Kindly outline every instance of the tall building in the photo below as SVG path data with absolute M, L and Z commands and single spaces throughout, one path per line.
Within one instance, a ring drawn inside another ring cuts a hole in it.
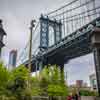
M 2 49 L 4 45 L 3 40 L 4 35 L 6 35 L 6 33 L 4 29 L 3 30 L 2 20 L 0 18 L 0 58 L 1 56 L 1 49 Z
M 17 50 L 11 50 L 9 54 L 9 62 L 8 69 L 10 70 L 15 67 L 16 67 L 17 54 Z

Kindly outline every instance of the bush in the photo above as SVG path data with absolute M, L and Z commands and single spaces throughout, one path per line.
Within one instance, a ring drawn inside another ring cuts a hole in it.
M 80 90 L 80 95 L 83 96 L 98 96 L 98 93 L 93 91 L 85 90 Z

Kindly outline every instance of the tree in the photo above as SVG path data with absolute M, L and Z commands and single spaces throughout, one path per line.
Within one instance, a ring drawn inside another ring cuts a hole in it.
M 16 96 L 19 100 L 21 100 L 22 96 L 32 95 L 31 94 L 31 90 L 32 89 L 28 88 L 27 84 L 28 86 L 27 82 L 28 84 L 28 80 L 30 76 L 29 77 L 29 72 L 27 68 L 24 66 L 22 65 L 18 67 L 13 70 L 12 70 L 9 80 L 7 88 L 10 92 L 11 91 L 12 94 Z
M 32 77 L 31 80 L 31 84 L 32 94 L 33 96 L 37 96 L 41 95 L 41 91 L 42 92 L 40 87 L 40 83 L 39 76 L 34 76 L 36 77 Z
M 40 95 L 45 96 L 47 96 L 48 95 L 47 90 L 48 85 L 50 81 L 49 73 L 49 69 L 46 65 L 43 70 L 39 73 L 40 75 L 39 74 L 40 78 L 39 85 L 41 91 Z
M 0 62 L 0 100 L 16 100 L 16 99 L 12 94 L 7 88 L 8 83 L 10 75 L 10 73 L 3 64 L 4 63 Z
M 51 96 L 67 96 L 68 94 L 67 87 L 65 85 L 57 84 L 51 84 L 49 85 L 48 86 L 48 95 Z
M 9 73 L 6 68 L 3 64 L 4 63 L 0 63 L 0 88 L 5 87 L 5 84 L 6 86 L 8 79 L 9 81 Z
M 61 96 L 66 96 L 68 93 L 67 88 L 64 82 L 65 81 L 61 79 L 65 79 L 61 77 L 62 75 L 62 74 L 58 66 L 54 65 L 53 66 L 49 65 L 50 66 L 46 66 L 42 71 L 41 73 L 40 71 L 41 80 L 40 78 L 41 82 L 40 80 L 40 87 L 44 90 L 42 91 L 43 95 L 56 96 L 60 95 Z
M 66 96 L 68 92 L 67 93 L 67 88 L 64 82 L 64 80 L 62 81 L 63 78 L 61 78 L 61 73 L 59 67 L 55 65 L 51 66 L 52 65 L 46 66 L 45 66 L 43 70 L 40 72 L 38 73 L 40 74 L 33 77 L 30 75 L 29 71 L 26 67 L 22 65 L 16 68 L 9 72 L 4 66 L 1 62 L 0 65 L 0 96 L 4 97 L 4 95 L 6 99 L 15 100 L 23 100 L 23 97 L 28 98 L 24 100 L 31 100 L 31 96 L 40 96 L 38 95 L 45 96 Z M 28 82 L 30 82 L 30 87 L 28 87 Z
M 48 83 L 48 89 L 47 87 L 48 95 L 51 96 L 66 96 L 68 94 L 67 87 L 64 82 L 64 76 L 61 76 L 65 74 L 61 73 L 59 66 L 54 65 L 54 67 L 53 65 L 50 69 L 49 67 L 50 71 L 51 74 L 50 75 L 51 81 L 49 85 Z
M 3 64 L 4 63 L 0 63 L 0 95 L 5 93 L 6 91 L 6 86 L 9 79 L 10 74 L 9 73 L 6 68 Z

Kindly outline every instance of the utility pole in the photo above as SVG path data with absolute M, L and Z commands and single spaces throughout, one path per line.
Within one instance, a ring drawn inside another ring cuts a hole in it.
M 29 74 L 31 71 L 31 62 L 32 50 L 32 37 L 33 29 L 35 26 L 35 24 L 36 20 L 32 20 L 30 24 L 30 37 L 29 41 L 30 39 L 29 44 L 29 66 L 28 64 L 29 70 Z

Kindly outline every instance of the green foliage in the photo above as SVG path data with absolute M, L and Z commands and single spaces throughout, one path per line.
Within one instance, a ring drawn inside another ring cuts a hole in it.
M 32 77 L 31 79 L 31 83 L 32 95 L 37 96 L 41 94 L 40 84 L 39 77 Z
M 45 66 L 45 68 L 40 72 L 38 73 L 40 74 L 34 77 L 32 77 L 29 73 L 28 69 L 24 66 L 22 65 L 16 68 L 9 72 L 5 67 L 2 62 L 1 64 L 0 62 L 0 98 L 6 98 L 4 99 L 11 100 L 22 100 L 24 96 L 28 98 L 25 100 L 31 100 L 31 96 L 40 96 L 38 95 L 45 96 L 60 96 L 58 95 L 62 96 L 66 96 L 68 92 L 67 93 L 67 88 L 64 83 L 63 73 L 61 73 L 59 67 L 55 65 L 54 66 L 48 65 L 50 66 Z M 3 99 L 0 99 L 1 100 Z
M 98 96 L 98 93 L 94 91 L 84 90 L 80 90 L 80 95 L 83 96 Z
M 57 84 L 61 82 L 61 74 L 60 70 L 58 66 L 54 65 L 54 66 L 49 67 L 50 79 L 51 79 L 50 82 L 51 83 Z
M 5 87 L 7 83 L 7 82 L 9 79 L 9 73 L 3 64 L 4 63 L 0 63 L 0 89 Z
M 4 63 L 0 63 L 0 100 L 18 100 L 22 100 L 24 96 L 26 98 L 28 98 L 25 100 L 31 100 L 31 96 L 40 96 L 38 95 L 45 96 L 54 96 L 52 97 L 59 96 L 67 96 L 68 94 L 68 89 L 64 82 L 64 74 L 63 69 L 61 72 L 59 68 L 59 67 L 55 65 L 51 66 L 52 65 L 45 66 L 43 70 L 37 75 L 33 77 L 30 75 L 28 69 L 24 66 L 22 65 L 16 68 L 9 72 L 3 64 Z M 80 89 L 80 95 L 83 96 L 98 96 L 98 93 L 93 91 L 85 90 Z M 75 92 L 76 92 L 76 89 L 72 90 Z M 30 87 L 28 85 L 29 83 Z
M 22 65 L 18 67 L 13 70 L 12 69 L 11 75 L 12 73 L 11 80 L 15 80 L 20 78 L 24 80 L 28 80 L 29 76 L 29 72 L 27 68 L 24 66 Z
M 68 91 L 67 92 L 67 88 L 64 83 L 64 75 L 63 77 L 64 74 L 60 72 L 60 71 L 59 67 L 55 65 L 54 66 L 50 66 L 50 65 L 46 67 L 45 67 L 42 72 L 41 77 L 40 86 L 41 86 L 43 91 L 42 92 L 43 94 L 42 95 L 56 96 L 60 96 L 58 95 L 63 96 L 67 95 Z
M 29 93 L 30 94 L 29 90 L 31 89 L 26 88 L 29 86 L 27 86 L 29 75 L 28 69 L 21 65 L 21 66 L 18 67 L 13 70 L 12 71 L 10 76 L 9 79 L 8 83 L 7 88 L 12 94 L 16 96 L 16 98 L 18 98 L 20 100 L 22 96 L 24 96 L 28 94 Z M 28 92 L 28 93 L 25 92 L 29 91 Z
M 7 88 L 8 83 L 10 75 L 10 73 L 3 64 L 3 63 L 0 62 L 0 100 L 16 100 L 16 99 L 12 94 Z
M 3 96 L 4 98 L 5 94 L 9 94 L 9 93 L 6 88 L 7 84 L 8 80 L 9 82 L 9 77 L 10 75 L 6 68 L 3 64 L 4 63 L 0 63 L 0 96 Z
M 50 84 L 52 85 L 48 85 L 48 95 L 51 96 L 67 96 L 68 94 L 67 87 L 63 85 L 59 84 Z

